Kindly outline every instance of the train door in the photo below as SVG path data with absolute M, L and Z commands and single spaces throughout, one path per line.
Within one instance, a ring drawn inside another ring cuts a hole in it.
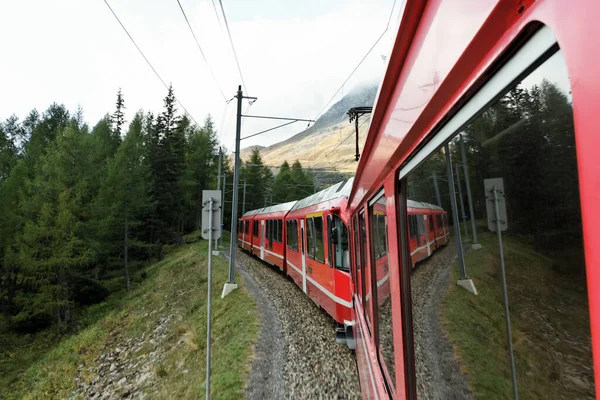
M 305 233 L 304 235 L 305 229 L 305 221 L 302 217 L 300 220 L 300 244 L 301 248 L 302 270 L 302 288 L 305 294 L 307 292 L 306 279 L 306 250 Z
M 266 233 L 265 226 L 265 220 L 261 220 L 261 231 L 259 232 L 260 238 L 260 258 L 264 260 L 265 242 L 265 237 Z

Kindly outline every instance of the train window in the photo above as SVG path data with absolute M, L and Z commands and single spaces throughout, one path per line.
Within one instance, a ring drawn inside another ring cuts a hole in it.
M 429 214 L 428 216 L 429 222 L 429 231 L 432 232 L 434 231 L 434 225 L 433 214 Z
M 367 325 L 372 333 L 373 310 L 371 306 L 372 302 L 372 295 L 371 282 L 372 284 L 371 271 L 367 262 L 367 255 L 366 251 L 367 245 L 367 230 L 364 211 L 359 216 L 359 225 L 360 237 L 359 241 L 361 265 L 363 266 L 362 271 L 362 277 L 363 293 L 365 308 L 365 313 Z
M 330 265 L 338 269 L 345 271 L 349 271 L 349 258 L 348 235 L 347 227 L 338 215 L 334 215 L 333 218 L 328 215 L 329 233 L 329 237 L 328 241 L 329 245 L 329 255 Z
M 288 247 L 296 251 L 298 251 L 298 224 L 297 220 L 291 220 L 286 222 L 287 226 L 286 225 L 287 241 L 287 247 Z
M 315 236 L 314 246 L 315 244 L 314 256 L 315 260 L 322 262 L 326 261 L 324 255 L 325 254 L 324 243 L 324 236 L 323 217 L 313 217 L 314 224 Z
M 253 220 L 253 236 L 258 237 L 259 235 L 259 221 L 257 220 Z
M 333 242 L 334 240 L 332 236 L 333 236 L 333 229 L 332 216 L 328 214 L 327 219 L 327 231 L 329 232 L 328 239 L 328 258 L 327 260 L 330 267 L 333 267 L 334 263 Z
M 410 239 L 414 238 L 417 236 L 416 231 L 417 233 L 416 222 L 416 216 L 414 215 L 409 215 L 408 217 L 409 227 Z
M 363 292 L 364 292 L 362 284 L 363 281 L 362 276 L 362 272 L 361 270 L 362 266 L 360 248 L 360 230 L 358 222 L 358 218 L 355 215 L 353 225 L 354 239 L 354 257 L 356 269 L 355 274 L 355 285 L 358 291 L 358 299 L 362 304 Z
M 278 242 L 281 243 L 282 243 L 283 237 L 283 221 L 282 219 L 278 219 L 277 221 L 278 229 Z
M 546 52 L 528 75 L 524 75 L 503 91 L 486 108 L 468 117 L 470 122 L 439 143 L 443 146 L 429 150 L 426 144 L 414 158 L 422 160 L 412 169 L 400 174 L 405 179 L 410 200 L 421 203 L 423 215 L 434 210 L 443 214 L 441 229 L 418 248 L 411 242 L 409 250 L 415 267 L 410 275 L 417 396 L 429 398 L 513 398 L 513 377 L 520 398 L 595 398 L 586 276 L 572 102 L 568 76 L 561 50 L 551 53 Z
M 371 204 L 369 209 L 371 224 L 371 267 L 374 271 L 376 292 L 375 298 L 378 324 L 375 330 L 379 353 L 380 357 L 387 369 L 388 374 L 390 378 L 388 382 L 393 385 L 395 380 L 394 354 L 392 316 L 389 275 L 389 260 L 387 254 L 387 230 L 386 203 L 384 194 L 382 192 Z
M 249 234 L 250 223 L 249 219 L 247 222 L 246 220 L 245 227 L 245 234 Z
M 315 241 L 314 222 L 313 218 L 308 218 L 306 219 L 307 225 L 307 255 L 311 258 L 315 258 L 314 250 L 315 246 L 314 243 Z

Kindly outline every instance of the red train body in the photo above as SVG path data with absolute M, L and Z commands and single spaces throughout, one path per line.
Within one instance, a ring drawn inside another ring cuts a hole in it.
M 515 267 L 514 259 L 537 259 L 536 268 L 557 267 L 544 252 L 557 251 L 552 247 L 569 245 L 573 255 L 580 232 L 585 296 L 572 295 L 590 309 L 577 315 L 583 336 L 577 357 L 561 357 L 555 366 L 576 359 L 577 381 L 552 381 L 554 375 L 542 373 L 546 363 L 534 371 L 535 360 L 513 362 L 512 380 L 526 383 L 518 389 L 524 397 L 547 396 L 536 391 L 547 387 L 567 390 L 571 397 L 594 397 L 600 363 L 599 338 L 600 231 L 596 209 L 600 184 L 596 114 L 600 106 L 600 84 L 596 71 L 599 59 L 597 19 L 600 15 L 600 1 L 588 0 L 574 2 L 558 0 L 410 0 L 405 3 L 399 29 L 376 101 L 367 138 L 350 194 L 319 201 L 316 196 L 296 202 L 283 217 L 287 229 L 283 249 L 283 267 L 299 287 L 346 329 L 349 347 L 355 348 L 362 392 L 364 399 L 415 398 L 437 390 L 425 377 L 427 368 L 437 366 L 437 359 L 424 364 L 418 350 L 427 340 L 419 330 L 414 304 L 421 289 L 411 285 L 421 266 L 436 259 L 436 250 L 456 240 L 456 248 L 466 248 L 458 227 L 461 218 L 454 207 L 452 224 L 444 208 L 433 205 L 428 172 L 441 168 L 447 170 L 448 196 L 456 198 L 450 156 L 458 158 L 466 136 L 470 160 L 461 151 L 464 174 L 478 185 L 474 200 L 468 199 L 473 229 L 492 239 L 475 219 L 485 219 L 486 204 L 494 199 L 483 196 L 483 179 L 502 177 L 506 183 L 508 218 L 517 233 L 508 239 L 511 257 L 507 262 L 508 285 L 515 285 L 528 263 Z M 574 324 L 573 320 L 561 321 L 563 299 L 539 324 L 527 311 L 533 308 L 539 313 L 545 307 L 532 296 L 519 299 L 536 305 L 521 309 L 517 302 L 510 306 L 520 312 L 507 316 L 521 324 L 519 347 L 541 345 L 531 338 L 549 326 L 566 343 L 572 339 L 560 327 Z M 477 386 L 477 373 L 497 373 L 496 380 L 504 382 L 511 371 L 473 370 L 471 364 L 464 390 L 485 393 L 486 387 Z M 575 156 L 570 179 L 556 179 L 567 164 L 540 164 L 551 155 L 561 161 L 569 151 Z M 493 280 L 499 276 L 496 254 L 469 266 L 478 274 L 490 269 Z M 476 336 L 488 321 L 473 313 L 473 321 L 463 320 L 464 329 L 475 329 Z M 347 244 L 342 252 L 340 228 L 330 235 L 336 217 L 348 228 Z M 519 181 L 523 176 L 510 174 L 525 163 L 522 174 L 537 168 L 534 181 Z M 240 245 L 256 254 L 256 235 L 249 243 L 242 234 Z M 532 196 L 542 183 L 552 188 L 543 196 Z M 449 392 L 437 398 L 457 398 L 455 385 L 449 385 Z M 558 134 L 548 122 L 562 116 Z M 486 167 L 466 175 L 468 163 Z M 548 184 L 560 181 L 570 195 L 559 198 L 562 187 Z M 252 228 L 255 216 L 248 213 L 241 219 Z M 534 246 L 519 233 L 519 229 L 536 238 Z M 571 235 L 569 240 L 550 241 L 551 235 Z M 576 256 L 560 260 L 581 267 Z M 510 292 L 515 296 L 528 292 L 519 286 Z M 555 287 L 548 288 L 547 302 L 553 301 Z M 543 208 L 546 213 L 533 219 L 528 216 Z M 544 101 L 523 102 L 524 94 Z M 592 374 L 590 384 L 583 382 L 583 374 Z M 444 298 L 450 290 L 444 286 L 439 298 Z M 540 280 L 555 272 L 543 270 Z M 531 128 L 542 124 L 541 134 Z M 339 261 L 345 268 L 331 268 Z M 440 265 L 455 262 L 441 259 Z M 542 181 L 544 172 L 552 178 Z M 515 357 L 523 357 L 518 347 Z M 534 224 L 542 229 L 529 229 Z M 588 355 L 591 366 L 585 364 Z
M 520 101 L 514 97 L 524 89 L 532 96 L 550 96 L 548 89 L 573 109 L 550 109 L 557 104 L 543 103 L 530 104 L 533 111 L 520 113 L 522 120 L 488 139 L 467 143 L 468 148 L 499 155 L 485 161 L 496 169 L 474 172 L 479 179 L 502 176 L 505 181 L 509 206 L 519 194 L 532 189 L 526 185 L 509 185 L 520 178 L 505 172 L 516 166 L 504 161 L 513 155 L 497 151 L 501 141 L 522 140 L 532 137 L 524 127 L 549 121 L 527 118 L 537 112 L 555 116 L 564 111 L 564 121 L 573 120 L 575 143 L 568 145 L 569 129 L 565 128 L 556 135 L 564 143 L 541 147 L 540 143 L 551 143 L 550 135 L 539 136 L 535 145 L 549 153 L 569 148 L 576 156 L 575 170 L 568 184 L 579 182 L 579 192 L 564 201 L 573 201 L 565 209 L 574 210 L 581 206 L 580 212 L 568 221 L 576 238 L 579 222 L 582 232 L 586 280 L 583 284 L 589 303 L 589 325 L 594 363 L 582 367 L 579 371 L 596 371 L 590 384 L 573 385 L 562 381 L 562 387 L 594 398 L 594 381 L 598 383 L 600 330 L 599 289 L 600 227 L 597 216 L 598 189 L 600 185 L 596 113 L 600 106 L 600 85 L 596 70 L 600 58 L 597 21 L 600 14 L 600 2 L 593 0 L 572 1 L 550 0 L 526 1 L 408 0 L 405 6 L 384 79 L 380 88 L 349 202 L 351 218 L 354 333 L 357 360 L 363 394 L 365 399 L 416 398 L 430 383 L 421 381 L 418 375 L 417 348 L 424 338 L 417 335 L 411 291 L 411 267 L 431 254 L 434 249 L 448 242 L 450 232 L 442 210 L 409 200 L 421 200 L 411 194 L 411 185 L 419 185 L 422 190 L 429 175 L 414 173 L 431 167 L 434 158 L 450 152 L 460 158 L 456 134 L 477 139 L 489 125 L 477 124 L 478 120 L 497 123 L 494 113 Z M 514 375 L 522 397 L 530 397 L 533 391 L 555 383 L 533 369 L 531 365 L 517 360 Z M 376 228 L 381 215 L 385 215 L 386 255 L 382 258 Z M 530 337 L 545 325 L 526 325 L 530 318 L 520 319 Z M 527 217 L 527 211 L 508 207 L 513 219 Z M 561 326 L 560 313 L 554 313 L 555 323 L 545 322 L 556 330 Z M 522 155 L 518 162 L 523 163 L 538 156 L 530 152 Z M 545 203 L 540 197 L 528 211 L 533 212 Z M 530 387 L 523 383 L 533 376 L 541 380 Z M 391 312 L 389 317 L 380 305 L 388 301 Z M 385 328 L 393 341 L 383 342 Z M 511 268 L 509 259 L 507 267 L 510 274 L 522 273 Z M 503 380 L 512 373 L 498 370 Z M 477 371 L 471 370 L 468 379 L 476 379 Z M 378 300 L 373 302 L 372 290 L 376 287 Z M 485 209 L 484 199 L 473 206 Z M 539 173 L 558 174 L 553 168 Z M 382 289 L 380 276 L 384 276 L 386 288 Z M 581 332 L 586 332 L 584 312 Z M 511 319 L 519 320 L 519 314 L 511 314 Z M 534 233 L 543 241 L 548 237 Z M 520 131 L 522 136 L 508 136 Z

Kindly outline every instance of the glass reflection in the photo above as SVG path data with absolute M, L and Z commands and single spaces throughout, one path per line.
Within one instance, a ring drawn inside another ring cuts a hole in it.
M 590 332 L 572 107 L 562 54 L 558 52 L 486 110 L 448 144 L 451 170 L 447 170 L 445 151 L 435 152 L 407 177 L 410 250 L 413 267 L 411 276 L 417 392 L 420 398 L 513 398 L 512 373 L 507 338 L 497 233 L 489 231 L 495 216 L 488 215 L 486 179 L 500 178 L 503 186 L 502 199 L 507 227 L 502 236 L 517 386 L 520 399 L 567 398 L 595 398 Z M 477 296 L 455 283 L 460 279 L 456 247 L 456 228 L 460 229 L 466 272 L 477 290 Z M 454 226 L 450 196 L 456 196 L 459 227 Z M 449 173 L 453 174 L 454 187 L 449 187 Z

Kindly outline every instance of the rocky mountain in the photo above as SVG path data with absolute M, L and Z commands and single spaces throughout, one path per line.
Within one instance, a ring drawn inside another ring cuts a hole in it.
M 298 158 L 304 167 L 317 168 L 324 168 L 331 171 L 324 171 L 314 176 L 318 180 L 328 180 L 327 175 L 337 175 L 336 171 L 345 176 L 353 173 L 356 169 L 354 123 L 349 124 L 346 113 L 349 108 L 360 106 L 373 106 L 379 85 L 371 84 L 354 88 L 340 100 L 331 106 L 312 126 L 285 140 L 267 147 L 253 146 L 241 150 L 242 159 L 248 158 L 251 150 L 257 147 L 260 149 L 263 160 L 267 165 L 279 165 L 286 160 L 291 163 Z M 361 117 L 359 124 L 359 148 L 363 147 L 368 127 L 369 115 Z

